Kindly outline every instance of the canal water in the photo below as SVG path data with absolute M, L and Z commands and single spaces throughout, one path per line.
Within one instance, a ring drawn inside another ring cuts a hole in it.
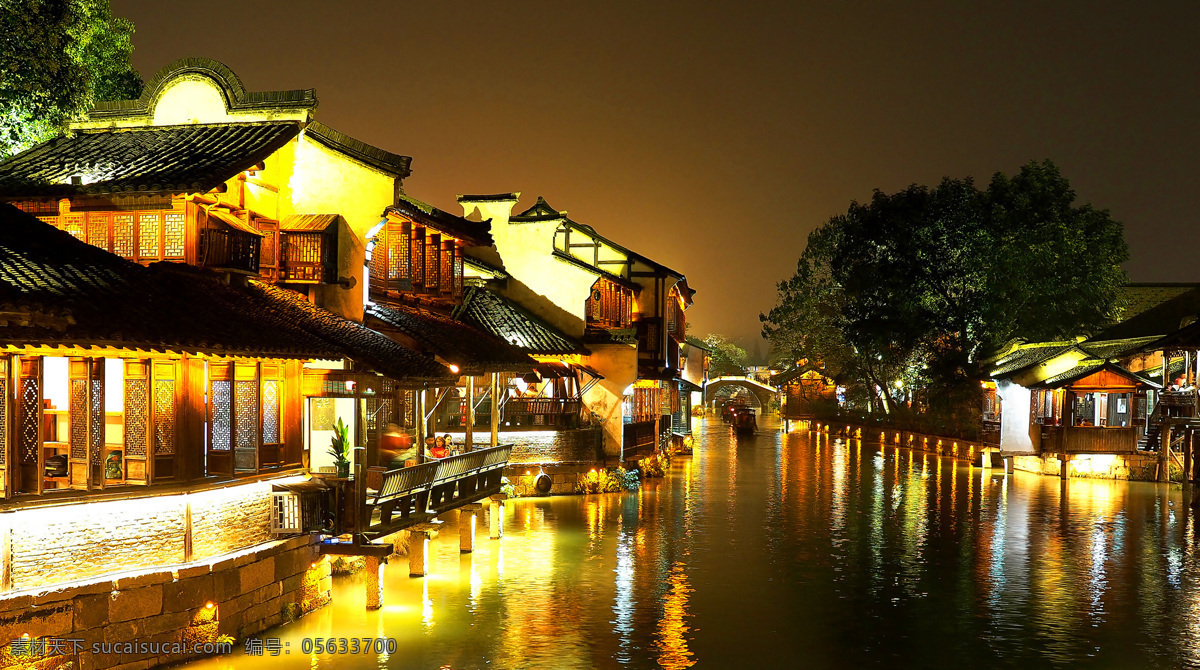
M 287 652 L 277 657 L 236 654 L 191 664 L 197 668 L 679 668 L 1200 667 L 1200 573 L 1196 516 L 1183 505 L 1181 489 L 1157 484 L 1078 480 L 987 470 L 905 449 L 802 432 L 782 433 L 765 418 L 756 437 L 737 438 L 718 420 L 698 421 L 696 455 L 676 460 L 666 478 L 649 481 L 640 492 L 508 501 L 504 540 L 490 541 L 482 525 L 474 554 L 460 555 L 453 523 L 431 544 L 432 575 L 410 579 L 404 558 L 387 568 L 385 608 L 367 613 L 360 577 L 335 579 L 333 604 L 261 637 L 279 639 Z M 393 654 L 304 654 L 305 638 L 394 637 Z

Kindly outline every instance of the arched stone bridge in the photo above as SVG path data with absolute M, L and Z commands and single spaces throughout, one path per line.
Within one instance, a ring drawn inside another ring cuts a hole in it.
M 722 376 L 709 379 L 704 388 L 704 401 L 706 405 L 710 404 L 720 389 L 731 387 L 738 387 L 746 389 L 753 393 L 758 400 L 761 407 L 767 407 L 771 399 L 776 398 L 778 393 L 777 388 L 748 376 Z

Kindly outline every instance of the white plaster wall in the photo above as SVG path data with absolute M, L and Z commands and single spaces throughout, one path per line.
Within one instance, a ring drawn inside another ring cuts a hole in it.
M 583 395 L 584 407 L 599 416 L 604 433 L 604 449 L 606 457 L 621 457 L 623 440 L 622 399 L 625 389 L 637 380 L 636 345 L 607 344 L 603 345 L 588 345 L 593 354 L 586 359 L 587 364 L 606 377 L 596 384 Z
M 1031 391 L 1021 385 L 1007 381 L 998 381 L 997 386 L 997 393 L 1003 403 L 1002 407 L 1000 445 L 1002 450 L 1008 452 L 1036 452 L 1037 448 L 1032 439 L 1030 416 Z

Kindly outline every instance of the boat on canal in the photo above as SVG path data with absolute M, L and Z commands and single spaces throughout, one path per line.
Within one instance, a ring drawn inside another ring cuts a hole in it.
M 736 434 L 741 435 L 754 435 L 757 431 L 757 423 L 755 410 L 749 407 L 742 406 L 733 412 L 731 424 Z

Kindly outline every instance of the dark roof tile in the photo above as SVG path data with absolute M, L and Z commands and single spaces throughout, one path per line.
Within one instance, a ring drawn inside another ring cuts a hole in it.
M 383 326 L 394 330 L 418 343 L 420 347 L 459 367 L 462 374 L 480 374 L 486 372 L 532 370 L 535 362 L 519 349 L 474 326 L 456 321 L 449 317 L 412 306 L 372 304 L 366 310 L 367 316 L 377 321 Z
M 455 318 L 489 333 L 533 355 L 562 355 L 590 353 L 581 343 L 533 315 L 512 301 L 484 288 L 470 286 L 466 291 L 462 306 L 455 310 Z
M 62 197 L 82 194 L 163 193 L 206 192 L 264 160 L 298 134 L 299 124 L 292 122 L 282 123 L 198 125 L 119 129 L 99 131 L 78 131 L 73 136 L 56 138 L 0 163 L 0 195 L 15 197 Z M 71 183 L 74 176 L 82 177 L 80 185 Z

